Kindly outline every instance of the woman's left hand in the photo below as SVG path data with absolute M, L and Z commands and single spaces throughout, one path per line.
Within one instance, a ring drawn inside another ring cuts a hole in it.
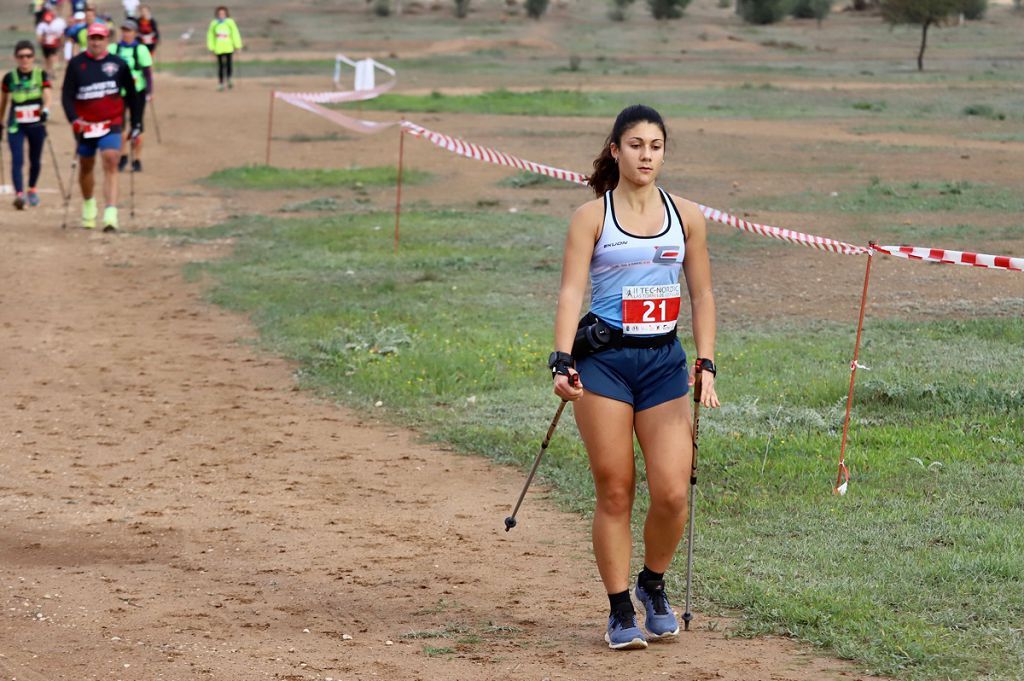
M 715 375 L 707 371 L 701 371 L 701 395 L 700 404 L 705 407 L 712 408 L 716 408 L 721 406 L 715 388 Z M 689 384 L 692 390 L 695 383 L 696 367 L 690 372 Z

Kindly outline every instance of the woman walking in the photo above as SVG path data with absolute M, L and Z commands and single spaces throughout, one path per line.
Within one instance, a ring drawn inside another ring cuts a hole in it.
M 138 27 L 138 39 L 148 49 L 150 56 L 155 58 L 156 49 L 160 41 L 160 35 L 158 26 L 156 21 L 152 14 L 151 8 L 147 5 L 141 5 L 139 9 L 139 17 L 137 21 Z
M 242 49 L 242 42 L 238 28 L 234 20 L 230 18 L 228 9 L 224 6 L 218 6 L 215 13 L 215 19 L 211 21 L 208 31 L 207 38 L 208 50 L 216 55 L 218 66 L 218 90 L 223 91 L 226 83 L 228 89 L 233 88 L 232 75 L 232 59 L 234 51 Z
M 4 120 L 11 154 L 11 171 L 15 194 L 13 205 L 20 211 L 27 205 L 38 206 L 40 202 L 36 187 L 41 171 L 41 161 L 46 135 L 45 123 L 48 117 L 51 94 L 51 85 L 47 72 L 34 64 L 35 49 L 31 41 L 23 40 L 16 44 L 14 52 L 17 66 L 3 77 L 0 95 L 0 120 Z M 27 194 L 23 180 L 24 148 L 27 140 L 29 148 L 29 178 Z M 11 104 L 9 115 L 6 114 L 9 100 Z
M 704 218 L 696 205 L 666 192 L 655 183 L 665 161 L 667 132 L 660 114 L 647 106 L 634 105 L 620 112 L 588 181 L 598 198 L 580 206 L 573 215 L 566 240 L 555 326 L 555 350 L 549 360 L 557 396 L 574 402 L 574 414 L 589 457 L 596 493 L 592 547 L 611 608 L 605 638 L 611 649 L 646 649 L 648 640 L 676 637 L 680 628 L 666 596 L 664 577 L 685 529 L 692 446 L 687 359 L 675 332 L 681 307 L 680 270 L 685 274 L 697 357 L 703 372 L 702 406 L 719 407 L 714 380 L 715 313 Z M 632 542 L 630 522 L 636 486 L 633 441 L 635 433 L 645 462 L 650 504 L 643 531 L 644 563 L 633 592 L 645 610 L 645 633 L 639 629 L 629 591 Z M 577 324 L 589 277 L 592 288 L 590 312 Z

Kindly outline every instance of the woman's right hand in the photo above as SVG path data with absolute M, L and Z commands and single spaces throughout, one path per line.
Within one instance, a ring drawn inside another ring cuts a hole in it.
M 554 393 L 563 400 L 570 401 L 574 401 L 580 398 L 583 394 L 582 384 L 578 373 L 574 368 L 569 368 L 569 377 L 558 373 L 554 377 Z

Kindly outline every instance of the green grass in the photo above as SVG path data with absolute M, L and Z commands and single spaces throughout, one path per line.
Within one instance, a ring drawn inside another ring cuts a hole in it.
M 806 90 L 769 86 L 755 87 L 745 83 L 740 86 L 694 90 L 600 91 L 550 89 L 522 92 L 500 89 L 474 94 L 445 94 L 439 90 L 426 95 L 385 94 L 367 105 L 377 110 L 393 110 L 406 112 L 498 114 L 540 116 L 613 117 L 625 106 L 640 102 L 656 107 L 663 116 L 677 118 L 791 119 L 796 118 L 840 119 L 861 117 L 867 112 L 877 118 L 916 121 L 924 119 L 961 119 L 967 113 L 959 99 L 951 96 L 950 88 L 942 87 L 910 92 L 879 91 L 885 98 L 863 99 L 871 91 L 867 90 L 856 97 L 839 94 L 826 88 Z M 998 104 L 1016 111 L 1022 105 L 1021 96 L 1010 90 L 998 97 Z M 969 110 L 996 119 L 991 105 Z M 356 105 L 346 104 L 341 108 L 350 108 Z
M 748 198 L 740 202 L 741 207 L 749 209 L 825 213 L 834 211 L 868 213 L 901 212 L 997 211 L 1012 213 L 1024 212 L 1024 194 L 1010 188 L 966 182 L 916 182 L 896 184 L 883 182 L 875 176 L 865 186 L 839 191 L 837 196 L 807 192 L 784 196 Z
M 346 186 L 357 189 L 367 186 L 393 186 L 397 178 L 397 168 L 393 166 L 338 168 L 313 168 L 291 169 L 262 165 L 248 165 L 220 170 L 208 176 L 204 181 L 214 186 L 233 189 L 271 190 L 275 189 L 324 188 Z M 403 171 L 403 182 L 413 184 L 425 182 L 430 176 L 429 172 L 414 170 Z
M 1024 665 L 1024 501 L 1024 394 L 1019 377 L 1024 361 L 1024 321 L 1016 317 L 923 323 L 867 322 L 861 361 L 872 368 L 860 374 L 848 452 L 854 482 L 845 498 L 831 495 L 853 338 L 851 327 L 819 324 L 750 331 L 721 328 L 718 359 L 724 408 L 702 416 L 701 476 L 698 491 L 696 588 L 698 612 L 732 608 L 741 612 L 740 634 L 776 633 L 807 640 L 872 671 L 914 680 L 960 678 L 1015 679 Z M 236 238 L 234 257 L 193 267 L 214 276 L 213 301 L 252 316 L 267 348 L 300 362 L 300 383 L 360 409 L 375 410 L 467 452 L 485 453 L 500 462 L 528 465 L 556 406 L 545 370 L 565 226 L 561 220 L 522 213 L 411 211 L 404 215 L 400 252 L 393 254 L 386 214 L 319 216 L 315 219 L 245 218 L 189 234 L 192 239 Z M 586 458 L 571 419 L 563 419 L 541 470 L 566 510 L 587 514 L 594 498 Z M 669 574 L 673 593 L 681 594 L 685 552 Z M 409 633 L 413 639 L 452 633 L 441 630 Z

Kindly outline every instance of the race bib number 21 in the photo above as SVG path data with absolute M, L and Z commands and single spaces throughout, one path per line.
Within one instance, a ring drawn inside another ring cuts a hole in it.
M 680 283 L 654 286 L 625 286 L 622 291 L 622 302 L 623 334 L 628 335 L 648 335 L 669 333 L 676 328 L 680 307 Z

